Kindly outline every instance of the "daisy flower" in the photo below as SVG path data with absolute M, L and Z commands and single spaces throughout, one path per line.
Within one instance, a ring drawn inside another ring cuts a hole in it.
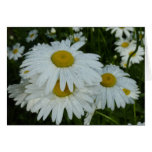
M 48 38 L 55 38 L 56 36 L 56 29 L 55 28 L 51 28 L 51 30 L 47 30 L 46 35 Z
M 78 32 L 84 28 L 80 27 L 73 27 L 72 29 L 76 32 Z
M 137 125 L 140 126 L 144 126 L 145 124 L 145 122 L 141 123 L 142 122 L 137 122 Z M 127 124 L 130 126 L 133 124 L 129 123 Z
M 133 79 L 129 78 L 129 74 L 127 73 L 126 73 L 117 66 L 113 65 L 106 65 L 100 72 L 102 79 L 101 83 L 100 84 L 99 89 L 100 93 L 98 94 L 96 98 L 96 102 L 97 108 L 102 109 L 104 109 L 107 103 L 107 107 L 112 109 L 113 111 L 115 108 L 115 103 L 118 108 L 122 107 L 124 108 L 126 104 L 127 103 L 131 103 L 129 98 L 122 89 L 123 88 L 130 90 L 135 90 L 137 87 L 136 83 Z
M 38 34 L 38 30 L 35 29 L 29 32 L 27 37 L 26 40 L 28 42 L 33 41 L 37 38 Z
M 134 55 L 133 52 L 135 51 L 136 47 L 137 46 L 134 46 L 132 47 L 125 52 L 122 52 L 121 54 L 123 62 L 124 60 L 126 63 L 130 55 L 132 55 L 130 59 L 130 63 L 132 64 L 137 63 L 141 63 L 139 62 L 145 59 L 143 57 L 144 53 L 144 49 L 140 46 L 139 46 L 137 51 Z
M 120 65 L 121 67 L 126 68 L 127 68 L 127 63 L 128 59 L 127 61 L 121 60 Z M 132 65 L 130 61 L 129 63 L 129 67 Z
M 87 39 L 84 35 L 83 37 L 83 33 L 81 32 L 77 33 L 73 34 L 75 35 L 70 35 L 69 38 L 73 43 L 74 41 L 74 43 L 79 41 L 84 42 L 88 41 L 87 40 Z
M 46 94 L 47 94 L 52 91 L 58 79 L 60 79 L 60 87 L 62 91 L 65 89 L 66 85 L 67 84 L 70 91 L 72 92 L 74 88 L 73 85 L 74 85 L 78 88 L 80 88 L 86 84 L 87 84 L 91 85 L 96 83 L 100 83 L 101 79 L 100 75 L 96 71 L 97 69 L 101 69 L 102 65 L 98 60 L 100 56 L 95 54 L 86 53 L 85 55 L 82 51 L 78 51 L 84 44 L 84 42 L 77 42 L 72 45 L 70 44 L 70 40 L 66 39 L 68 40 L 62 40 L 61 42 L 57 41 L 50 43 L 53 45 L 51 46 L 47 44 L 37 44 L 39 45 L 33 47 L 31 51 L 26 54 L 26 58 L 23 62 L 21 66 L 26 72 L 26 70 L 30 71 L 27 74 L 27 78 L 30 78 L 37 74 L 38 74 L 38 78 L 36 82 L 37 86 L 39 87 L 43 85 L 44 84 L 46 84 L 45 90 Z
M 13 47 L 12 51 L 8 46 L 8 57 L 11 61 L 11 59 L 17 60 L 18 58 L 22 57 L 22 53 L 23 53 L 25 47 L 20 45 L 20 43 L 16 43 Z
M 132 27 L 110 27 L 105 29 L 108 30 L 106 31 L 111 30 L 111 34 L 115 33 L 115 37 L 117 37 L 122 38 L 123 34 L 128 38 L 130 37 L 131 33 L 129 33 L 134 31 L 134 28 Z
M 20 71 L 20 75 L 22 79 L 27 79 L 27 73 L 29 73 L 29 70 L 27 70 L 21 69 Z
M 139 97 L 140 92 L 138 87 L 139 86 L 135 85 L 135 88 L 131 90 L 131 89 L 122 88 L 123 91 L 126 95 L 127 96 L 129 97 L 130 103 L 132 103 L 133 104 L 135 99 L 136 101 Z
M 70 91 L 67 85 L 66 86 L 64 91 L 63 92 L 60 88 L 60 80 L 58 80 L 53 90 L 53 92 L 46 95 L 45 94 L 44 90 L 45 86 L 43 86 L 39 88 L 35 85 L 35 83 L 30 84 L 25 88 L 27 88 L 26 93 L 28 93 L 29 94 L 27 98 L 25 99 L 28 101 L 27 104 L 27 110 L 32 112 L 33 113 L 38 113 L 37 121 L 38 119 L 39 121 L 42 117 L 44 121 L 49 115 L 52 111 L 51 117 L 52 115 L 52 121 L 55 122 L 57 123 L 55 124 L 60 124 L 62 120 L 64 112 L 64 108 L 66 110 L 69 118 L 71 120 L 73 116 L 73 114 L 79 119 L 84 115 L 84 111 L 89 112 L 93 111 L 90 105 L 91 104 L 94 102 L 95 96 L 97 93 L 97 91 L 96 86 L 89 86 L 78 89 L 74 86 L 74 88 L 73 92 Z
M 145 45 L 145 32 L 144 31 L 140 31 L 138 32 L 139 36 L 139 39 L 141 42 L 142 43 Z M 136 39 L 136 34 L 135 37 Z
M 140 126 L 144 126 L 145 124 L 145 122 L 141 123 L 142 122 L 138 122 L 137 125 Z
M 23 107 L 27 104 L 26 103 L 25 97 L 26 98 L 28 94 L 26 92 L 25 94 L 25 89 L 26 85 L 30 84 L 29 83 L 28 80 L 22 80 L 20 84 L 9 85 L 8 88 L 8 92 L 10 95 L 9 96 L 10 98 L 14 98 L 14 101 L 16 101 L 16 105 L 21 105 L 21 107 Z
M 123 52 L 125 52 L 129 49 L 134 46 L 135 48 L 136 46 L 136 42 L 134 40 L 130 41 L 128 40 L 130 39 L 122 39 L 124 38 L 120 39 L 114 43 L 116 44 L 114 45 L 117 45 L 116 49 L 115 47 L 115 52 L 116 50 L 119 54 L 120 52 L 120 56 Z

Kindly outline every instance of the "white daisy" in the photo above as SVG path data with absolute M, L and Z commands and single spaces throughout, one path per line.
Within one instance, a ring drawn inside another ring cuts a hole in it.
M 84 114 L 84 111 L 89 112 L 93 111 L 90 105 L 91 104 L 94 102 L 95 96 L 97 91 L 96 86 L 89 86 L 78 89 L 75 86 L 73 92 L 70 91 L 67 85 L 66 86 L 64 91 L 61 91 L 60 86 L 60 80 L 58 80 L 53 90 L 53 92 L 46 95 L 45 94 L 44 90 L 45 86 L 43 86 L 39 88 L 34 84 L 36 83 L 31 84 L 26 87 L 27 88 L 26 92 L 30 95 L 25 99 L 28 101 L 27 104 L 27 110 L 36 113 L 38 113 L 38 115 L 37 119 L 40 120 L 43 116 L 43 120 L 44 120 L 48 117 L 52 110 L 52 121 L 55 122 L 56 120 L 56 124 L 60 124 L 61 123 L 64 112 L 64 109 L 66 109 L 69 119 L 72 119 L 73 115 L 73 114 L 78 118 L 80 119 Z
M 126 104 L 126 103 L 130 103 L 130 98 L 123 92 L 122 88 L 125 88 L 129 90 L 133 90 L 137 88 L 136 82 L 132 79 L 128 77 L 129 75 L 130 74 L 126 73 L 117 66 L 113 65 L 108 65 L 104 67 L 102 71 L 100 71 L 100 72 L 102 79 L 102 80 L 99 86 L 100 93 L 98 94 L 96 98 L 96 102 L 97 108 L 102 109 L 104 109 L 107 103 L 107 107 L 112 109 L 113 111 L 115 108 L 115 103 L 118 108 L 122 107 L 124 108 Z
M 141 123 L 142 122 L 137 122 L 137 125 L 140 126 L 144 126 L 145 124 L 145 122 Z M 133 124 L 129 123 L 127 124 L 130 126 Z
M 136 63 L 140 63 L 140 61 L 144 60 L 143 55 L 144 57 L 144 49 L 140 46 L 139 46 L 137 51 L 134 55 L 133 52 L 135 51 L 136 47 L 137 46 L 134 46 L 124 52 L 121 53 L 122 57 L 122 60 L 126 62 L 127 62 L 128 59 L 130 55 L 132 55 L 130 59 L 130 63 L 132 64 Z
M 55 38 L 56 36 L 56 29 L 55 28 L 51 28 L 51 30 L 47 30 L 46 35 L 48 38 Z
M 130 41 L 128 40 L 130 39 L 122 39 L 124 38 L 120 39 L 114 43 L 116 44 L 114 45 L 117 45 L 116 49 L 115 47 L 115 52 L 116 50 L 119 54 L 120 52 L 120 56 L 123 52 L 125 52 L 132 47 L 136 47 L 136 42 L 134 40 Z
M 92 104 L 92 111 L 91 112 L 86 114 L 86 116 L 84 120 L 84 125 L 90 125 L 92 118 L 96 109 L 96 105 L 94 104 Z
M 73 34 L 75 35 L 70 35 L 69 38 L 73 43 L 74 41 L 74 43 L 79 41 L 84 42 L 88 41 L 87 40 L 87 39 L 84 35 L 83 37 L 83 33 L 81 32 L 77 33 Z
M 145 32 L 143 31 L 138 31 L 139 39 L 141 42 L 141 43 L 145 45 Z M 137 35 L 135 33 L 135 39 L 137 39 Z
M 142 122 L 138 122 L 137 125 L 140 126 L 144 126 L 145 124 L 145 122 L 141 123 Z
M 133 104 L 135 99 L 136 101 L 139 97 L 140 92 L 138 86 L 136 85 L 134 89 L 131 90 L 131 89 L 122 88 L 123 92 L 129 97 L 130 103 L 132 103 Z
M 60 41 L 51 42 L 52 46 L 51 46 L 47 44 L 37 44 L 39 45 L 33 47 L 31 51 L 26 54 L 26 58 L 24 62 L 23 62 L 21 66 L 26 72 L 26 70 L 30 71 L 27 74 L 27 78 L 31 78 L 33 76 L 37 74 L 39 75 L 37 80 L 36 83 L 39 87 L 46 83 L 45 91 L 46 93 L 47 94 L 52 91 L 58 79 L 60 79 L 60 87 L 63 92 L 64 88 L 65 90 L 66 82 L 71 92 L 74 90 L 73 86 L 74 84 L 77 88 L 81 88 L 85 83 L 90 85 L 101 82 L 101 76 L 96 71 L 97 69 L 101 69 L 102 65 L 101 63 L 96 60 L 98 60 L 100 56 L 95 54 L 91 54 L 89 53 L 85 54 L 82 52 L 77 50 L 84 45 L 84 42 L 78 42 L 74 44 L 71 47 L 70 40 L 67 39 L 67 40 L 59 42 Z
M 132 27 L 110 27 L 105 29 L 108 30 L 106 31 L 111 30 L 112 35 L 114 32 L 115 34 L 115 36 L 121 38 L 122 38 L 122 37 L 124 33 L 126 37 L 129 38 L 131 33 L 129 33 L 134 31 L 134 28 Z
M 9 36 L 10 40 L 14 40 L 14 36 L 12 35 Z
M 139 38 L 141 42 L 145 45 L 145 32 L 143 31 L 139 31 Z
M 20 71 L 20 75 L 22 79 L 27 79 L 27 73 L 29 73 L 29 70 L 27 70 L 21 69 Z
M 80 27 L 73 27 L 72 29 L 76 32 L 78 32 L 84 28 Z
M 143 31 L 138 31 L 139 41 L 141 41 L 141 43 L 145 45 L 145 32 Z M 130 40 L 134 40 L 133 39 L 137 40 L 137 36 L 135 32 L 135 34 L 132 33 L 130 37 Z
M 16 43 L 13 47 L 12 51 L 8 46 L 8 58 L 11 60 L 12 59 L 16 60 L 21 57 L 22 57 L 22 52 L 23 54 L 24 50 L 25 47 L 20 45 L 20 43 Z
M 26 40 L 28 42 L 33 41 L 37 38 L 38 34 L 38 30 L 35 29 L 29 32 L 27 37 Z
M 127 63 L 128 59 L 127 61 L 121 60 L 120 65 L 121 67 L 126 68 L 127 68 Z M 129 63 L 129 67 L 132 65 L 130 61 Z
M 10 98 L 14 98 L 14 101 L 16 101 L 16 105 L 21 105 L 21 107 L 24 107 L 26 105 L 27 101 L 24 99 L 26 98 L 28 94 L 26 92 L 25 94 L 25 89 L 26 85 L 30 84 L 29 83 L 28 80 L 24 80 L 19 84 L 9 85 L 8 88 L 8 92 L 10 95 L 9 96 Z

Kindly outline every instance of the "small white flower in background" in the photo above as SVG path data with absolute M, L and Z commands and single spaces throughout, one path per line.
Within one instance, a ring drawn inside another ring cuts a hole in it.
M 122 59 L 124 62 L 127 62 L 128 59 L 130 55 L 131 56 L 130 61 L 131 64 L 139 63 L 138 64 L 143 60 L 144 60 L 143 55 L 144 57 L 144 50 L 140 45 L 138 48 L 137 52 L 134 54 L 133 55 L 134 50 L 135 52 L 136 46 L 134 46 L 124 52 L 121 53 Z
M 142 42 L 145 46 L 145 32 L 143 31 L 138 31 L 139 41 L 141 41 L 141 44 Z M 133 35 L 133 32 L 130 37 L 130 40 L 134 40 L 133 39 L 137 40 L 137 36 L 136 31 Z
M 84 44 L 85 43 L 80 41 L 71 45 L 71 41 L 67 39 L 68 40 L 62 40 L 61 42 L 57 41 L 50 43 L 53 45 L 51 46 L 47 44 L 39 44 L 36 46 L 34 46 L 30 52 L 26 53 L 26 58 L 23 62 L 21 66 L 21 67 L 25 71 L 29 71 L 26 75 L 27 78 L 32 78 L 33 76 L 38 74 L 38 77 L 36 81 L 36 85 L 39 87 L 43 86 L 45 83 L 45 93 L 48 94 L 52 91 L 59 78 L 60 80 L 60 87 L 62 91 L 65 89 L 66 85 L 67 84 L 70 91 L 72 92 L 74 89 L 74 84 L 76 88 L 80 88 L 84 86 L 85 84 L 92 85 L 96 84 L 101 82 L 101 77 L 97 70 L 100 70 L 103 65 L 98 61 L 100 57 L 99 55 L 88 53 L 84 53 L 80 51 L 78 51 Z
M 76 32 L 78 32 L 84 28 L 80 27 L 73 27 L 72 29 Z
M 125 52 L 131 48 L 132 47 L 136 47 L 136 41 L 132 40 L 133 41 L 129 41 L 129 39 L 122 39 L 124 38 L 120 39 L 114 43 L 116 44 L 114 45 L 117 45 L 116 49 L 115 47 L 115 52 L 116 50 L 119 54 L 120 52 L 120 56 L 123 52 Z
M 25 47 L 20 45 L 20 43 L 16 43 L 13 47 L 13 49 L 10 49 L 8 46 L 7 50 L 8 54 L 8 57 L 11 61 L 11 59 L 18 60 L 18 58 L 22 57 L 22 55 L 24 51 L 24 49 Z
M 127 61 L 121 60 L 120 65 L 121 67 L 126 68 L 127 68 L 127 63 L 128 59 Z M 132 65 L 130 61 L 128 66 L 130 67 Z
M 136 85 L 134 89 L 131 90 L 130 88 L 130 90 L 125 88 L 122 88 L 123 91 L 126 95 L 127 96 L 129 97 L 130 103 L 134 104 L 134 100 L 137 100 L 139 97 L 140 92 L 138 86 Z
M 134 29 L 133 27 L 110 27 L 105 29 L 108 30 L 106 31 L 111 30 L 111 34 L 115 33 L 115 37 L 122 38 L 124 33 L 126 37 L 129 38 L 131 34 L 132 31 L 133 33 Z
M 145 44 L 145 32 L 143 31 L 139 31 L 139 39 L 142 43 L 143 41 L 144 46 Z
M 51 30 L 47 30 L 46 35 L 48 38 L 55 38 L 56 36 L 56 29 L 55 28 L 51 28 Z
M 141 42 L 142 43 L 145 45 L 145 32 L 143 31 L 138 31 L 139 39 Z M 136 33 L 135 35 L 135 39 L 137 39 Z
M 92 29 L 92 33 L 93 31 L 94 33 L 95 29 L 94 27 L 90 28 Z
M 86 114 L 86 116 L 84 120 L 84 125 L 90 125 L 92 118 L 96 109 L 96 105 L 94 104 L 92 104 L 92 111 L 91 112 Z
M 117 55 L 114 55 L 113 58 L 114 59 L 116 60 L 118 57 Z
M 70 35 L 69 38 L 73 43 L 81 41 L 82 42 L 86 42 L 87 40 L 87 39 L 84 35 L 83 37 L 83 33 L 81 32 L 77 33 L 73 34 L 75 35 Z
M 29 32 L 27 37 L 26 40 L 28 42 L 33 41 L 37 38 L 38 34 L 38 30 L 35 29 Z
M 132 79 L 128 77 L 129 75 L 130 74 L 126 73 L 117 66 L 113 65 L 107 65 L 100 71 L 99 71 L 102 78 L 102 80 L 99 86 L 98 85 L 100 93 L 97 95 L 95 103 L 96 104 L 98 109 L 104 109 L 107 103 L 107 107 L 114 111 L 115 107 L 115 103 L 118 108 L 123 107 L 123 109 L 126 105 L 127 104 L 133 103 L 133 101 L 130 96 L 126 95 L 126 92 L 125 92 L 121 89 L 124 88 L 130 91 L 133 91 L 137 89 L 137 87 L 136 82 Z
M 20 75 L 22 79 L 27 79 L 27 73 L 29 73 L 29 70 L 27 70 L 21 69 L 20 71 Z
M 140 126 L 144 126 L 145 124 L 145 122 L 141 123 L 142 122 L 137 122 L 137 125 Z M 129 123 L 127 124 L 130 126 L 133 124 Z
M 11 34 L 9 38 L 11 39 L 9 40 L 14 40 L 14 36 L 12 35 Z
M 138 122 L 137 125 L 140 126 L 144 126 L 145 124 L 145 122 L 141 123 L 142 122 Z

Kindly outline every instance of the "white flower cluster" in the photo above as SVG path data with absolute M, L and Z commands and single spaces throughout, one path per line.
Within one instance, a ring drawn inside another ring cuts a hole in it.
M 110 28 L 105 29 L 107 30 L 111 30 L 112 35 L 113 34 L 115 33 L 115 35 L 118 39 L 115 43 L 116 46 L 115 51 L 116 51 L 120 54 L 121 58 L 121 62 L 120 65 L 124 68 L 128 67 L 127 66 L 127 62 L 129 57 L 131 56 L 130 61 L 128 66 L 130 67 L 132 64 L 139 63 L 145 58 L 143 58 L 144 52 L 144 48 L 141 46 L 139 46 L 137 52 L 133 54 L 133 53 L 136 49 L 136 41 L 134 39 L 133 34 L 134 28 L 130 27 L 112 27 Z M 141 43 L 144 43 L 144 32 L 139 31 L 138 33 L 139 37 L 139 40 L 143 42 Z M 136 36 L 135 34 L 135 38 L 136 40 Z
M 16 101 L 16 105 L 26 106 L 27 111 L 31 111 L 33 113 L 37 113 L 38 115 L 37 119 L 39 120 L 42 118 L 44 121 L 51 113 L 52 121 L 57 123 L 55 124 L 61 124 L 64 113 L 66 109 L 69 119 L 73 119 L 73 114 L 80 119 L 87 112 L 84 124 L 89 124 L 96 109 L 105 109 L 106 106 L 112 110 L 114 110 L 115 106 L 125 108 L 126 104 L 133 104 L 134 100 L 138 99 L 139 90 L 137 84 L 133 79 L 129 78 L 129 74 L 120 69 L 119 66 L 113 65 L 106 65 L 104 68 L 102 64 L 99 60 L 100 56 L 96 54 L 90 53 L 83 53 L 80 49 L 85 43 L 85 41 L 77 41 L 71 44 L 71 39 L 67 39 L 60 42 L 56 41 L 52 42 L 51 45 L 45 44 L 38 44 L 33 47 L 29 52 L 25 54 L 26 57 L 21 66 L 20 76 L 23 78 L 20 84 L 16 84 L 8 86 L 9 97 L 14 99 Z

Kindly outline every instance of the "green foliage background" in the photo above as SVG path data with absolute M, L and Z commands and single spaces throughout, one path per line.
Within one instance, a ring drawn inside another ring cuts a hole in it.
M 140 64 L 135 64 L 131 66 L 128 70 L 124 69 L 123 70 L 129 73 L 132 78 L 137 81 L 137 83 L 141 92 L 139 100 L 135 101 L 134 105 L 129 104 L 124 108 L 117 108 L 113 111 L 107 108 L 103 110 L 99 110 L 95 113 L 91 122 L 91 125 L 126 125 L 129 123 L 136 125 L 138 121 L 143 122 L 145 121 L 145 93 L 144 95 L 145 89 L 145 76 L 144 69 L 145 65 L 143 60 Z M 100 55 L 101 57 L 100 61 L 105 65 L 110 64 L 120 65 L 121 58 L 119 54 L 114 51 L 115 47 L 114 42 L 117 40 L 114 35 L 111 34 L 110 31 L 106 31 L 104 27 L 100 28 L 96 27 L 94 31 L 89 27 L 85 27 L 82 31 L 87 38 L 87 43 L 80 49 L 84 52 L 89 53 L 95 53 Z M 66 39 L 69 35 L 74 33 L 71 27 L 56 27 L 56 38 L 52 39 L 48 38 L 45 34 L 47 30 L 52 28 L 48 27 L 42 28 L 38 27 L 9 27 L 7 30 L 7 46 L 12 47 L 15 43 L 19 42 L 23 46 L 25 46 L 25 50 L 24 53 L 29 51 L 29 49 L 38 43 L 46 43 L 50 44 L 51 41 Z M 43 120 L 37 121 L 37 114 L 32 114 L 31 112 L 27 112 L 25 107 L 20 109 L 20 106 L 16 106 L 14 101 L 8 97 L 7 110 L 7 121 L 8 125 L 54 125 L 51 120 L 51 116 L 44 121 Z M 8 85 L 20 83 L 19 67 L 24 59 L 24 56 L 16 61 L 7 59 L 7 75 Z M 65 111 L 61 125 L 83 125 L 84 116 L 79 120 L 74 116 L 72 120 L 68 119 L 66 111 Z M 38 37 L 32 42 L 27 43 L 26 40 L 29 31 L 34 29 L 38 29 Z M 144 28 L 138 28 L 139 31 L 144 31 Z M 14 37 L 14 40 L 10 39 L 10 35 Z M 116 60 L 114 57 L 114 54 L 118 56 Z M 99 111 L 102 115 L 98 114 Z

